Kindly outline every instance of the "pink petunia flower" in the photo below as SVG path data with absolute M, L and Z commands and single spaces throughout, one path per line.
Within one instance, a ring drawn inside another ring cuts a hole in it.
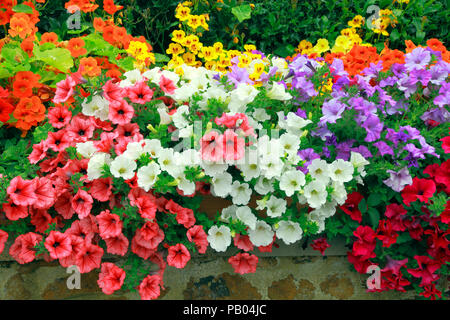
M 116 254 L 122 256 L 126 254 L 128 250 L 129 242 L 128 238 L 126 237 L 122 234 L 121 234 L 116 237 L 113 237 L 105 239 L 105 242 L 107 246 L 107 252 L 111 254 Z
M 8 194 L 16 206 L 25 206 L 32 205 L 37 201 L 37 196 L 35 192 L 36 188 L 36 180 L 23 180 L 21 176 L 17 176 L 11 180 L 10 184 L 7 189 Z
M 188 261 L 190 260 L 191 256 L 188 250 L 183 244 L 179 243 L 174 246 L 169 247 L 168 252 L 167 261 L 168 265 L 178 268 L 184 268 Z
M 55 128 L 60 129 L 69 124 L 70 120 L 71 120 L 72 114 L 68 109 L 68 108 L 61 105 L 60 105 L 49 109 L 48 114 L 48 118 L 51 125 Z
M 144 104 L 152 100 L 153 94 L 154 93 L 144 81 L 139 81 L 133 86 L 128 88 L 127 91 L 127 95 L 128 97 L 133 103 Z
M 115 214 L 111 214 L 109 210 L 104 210 L 99 215 L 95 216 L 99 226 L 99 232 L 102 239 L 105 239 L 119 236 L 122 232 L 122 228 L 123 224 L 119 216 Z
M 194 242 L 197 248 L 199 253 L 203 254 L 206 252 L 208 245 L 207 235 L 203 228 L 203 226 L 199 225 L 195 225 L 188 230 L 186 234 L 188 239 L 190 242 Z
M 161 89 L 165 94 L 169 94 L 170 95 L 174 94 L 176 87 L 173 82 L 173 81 L 167 78 L 163 75 L 162 75 L 159 82 L 159 85 Z
M 72 202 L 72 207 L 76 213 L 77 213 L 80 219 L 87 217 L 90 213 L 92 208 L 93 200 L 91 196 L 85 191 L 80 189 L 77 193 L 73 198 L 71 204 Z
M 37 197 L 36 201 L 33 205 L 34 208 L 41 209 L 49 209 L 55 202 L 55 189 L 53 188 L 52 181 L 47 178 L 44 177 L 40 178 L 35 178 L 36 182 L 36 186 L 35 193 Z
M 99 274 L 99 278 L 97 282 L 99 286 L 105 294 L 109 295 L 120 289 L 123 285 L 126 274 L 124 270 L 112 263 L 102 263 L 101 268 L 101 273 Z
M 158 298 L 160 294 L 160 289 L 161 277 L 158 275 L 149 275 L 142 281 L 138 288 L 138 290 L 142 300 L 152 300 Z
M 116 124 L 123 125 L 130 123 L 134 115 L 134 108 L 128 104 L 125 100 L 123 100 L 119 102 L 114 102 L 110 104 L 109 109 L 109 119 L 112 123 Z
M 119 86 L 116 84 L 111 80 L 108 80 L 102 88 L 103 92 L 103 97 L 109 101 L 113 103 L 114 102 L 120 102 L 123 100 L 124 94 L 124 89 Z
M 3 204 L 3 208 L 2 209 L 8 219 L 14 221 L 25 218 L 28 216 L 28 206 L 18 206 L 11 200 L 7 201 L 9 202 Z
M 241 274 L 253 273 L 256 272 L 256 269 L 258 261 L 258 257 L 255 255 L 251 255 L 247 253 L 241 253 L 229 258 L 228 261 L 232 266 L 235 272 Z
M 93 270 L 93 269 L 100 268 L 101 259 L 104 252 L 102 248 L 89 242 L 85 241 L 84 246 L 76 256 L 76 265 L 78 266 L 80 273 L 87 273 Z
M 76 82 L 70 77 L 65 78 L 67 79 L 58 82 L 56 86 L 57 86 L 55 95 L 52 101 L 56 104 L 62 103 L 65 102 L 73 95 L 74 91 L 74 87 L 76 86 Z
M 71 238 L 69 234 L 62 233 L 58 231 L 51 231 L 49 235 L 46 239 L 44 243 L 45 248 L 49 251 L 51 258 L 56 259 L 64 258 L 70 255 L 72 251 Z

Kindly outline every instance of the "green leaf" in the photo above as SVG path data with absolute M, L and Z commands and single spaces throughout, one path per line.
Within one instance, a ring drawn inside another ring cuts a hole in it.
M 393 29 L 390 35 L 390 39 L 392 42 L 396 42 L 400 37 L 400 34 L 398 30 L 397 29 Z
M 370 194 L 368 198 L 367 203 L 369 207 L 374 207 L 380 204 L 381 202 L 381 195 L 376 193 L 372 194 Z
M 380 214 L 379 214 L 378 210 L 372 207 L 370 208 L 369 208 L 368 212 L 371 223 L 374 229 L 376 229 L 378 226 L 380 218 Z
M 365 199 L 362 199 L 360 203 L 358 204 L 358 208 L 363 214 L 367 212 L 367 204 Z
M 155 62 L 166 62 L 170 61 L 170 58 L 167 56 L 162 54 L 156 53 L 154 54 L 155 58 Z
M 71 68 L 72 68 L 74 64 L 73 59 L 69 50 L 61 48 L 56 48 L 44 51 L 42 51 L 37 47 L 35 47 L 34 52 L 34 60 L 38 60 L 42 61 L 51 66 L 61 71 L 66 72 Z
M 33 9 L 29 6 L 24 4 L 20 4 L 15 6 L 11 9 L 15 12 L 20 13 L 33 14 Z
M 243 21 L 251 18 L 251 6 L 248 4 L 244 4 L 236 7 L 233 7 L 231 11 L 234 16 L 241 22 Z

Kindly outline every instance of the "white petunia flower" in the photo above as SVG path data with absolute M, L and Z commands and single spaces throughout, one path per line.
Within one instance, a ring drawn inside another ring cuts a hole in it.
M 228 207 L 223 209 L 219 218 L 219 220 L 220 220 L 224 222 L 229 222 L 230 217 L 233 220 L 237 219 L 236 214 L 237 208 L 239 208 L 235 205 L 232 205 Z
M 168 113 L 168 109 L 166 105 L 162 102 L 155 106 L 156 109 L 159 114 L 160 118 L 160 124 L 163 125 L 170 124 L 172 121 L 172 116 Z
M 218 227 L 214 225 L 208 230 L 208 234 L 207 239 L 211 248 L 212 248 L 218 252 L 224 252 L 228 247 L 231 243 L 231 233 L 229 228 L 223 225 L 219 227 Z
M 230 99 L 228 106 L 231 114 L 240 113 L 245 112 L 247 104 L 251 103 L 259 92 L 254 86 L 243 83 L 239 84 L 237 88 L 231 92 Z
M 212 187 L 211 191 L 213 192 L 213 195 L 224 198 L 230 193 L 231 189 L 232 181 L 232 176 L 228 173 L 224 172 L 219 174 L 218 174 L 212 178 Z
M 278 227 L 276 230 L 276 237 L 282 240 L 288 245 L 296 242 L 302 238 L 303 232 L 303 231 L 298 223 L 296 222 L 282 220 L 278 223 Z
M 178 107 L 176 111 L 172 116 L 172 119 L 174 123 L 175 127 L 180 128 L 178 129 L 184 128 L 189 125 L 189 122 L 186 117 L 189 113 L 189 108 L 187 105 L 183 105 L 179 107 Z
M 330 177 L 329 166 L 327 162 L 323 160 L 319 159 L 314 159 L 308 167 L 308 171 L 309 173 L 315 180 L 320 182 L 324 184 L 328 184 Z
M 156 84 L 159 84 L 160 79 L 161 75 L 160 69 L 159 67 L 155 67 L 143 73 L 142 75 L 150 81 Z
M 286 171 L 281 177 L 280 182 L 280 189 L 284 191 L 288 197 L 292 196 L 295 192 L 300 191 L 302 187 L 305 183 L 305 176 L 301 171 L 297 170 Z
M 366 173 L 364 169 L 364 167 L 370 163 L 370 162 L 365 159 L 360 153 L 355 152 L 351 152 L 350 163 L 352 163 L 353 167 L 357 169 L 359 174 L 363 177 L 367 174 Z
M 104 165 L 107 164 L 109 165 L 111 163 L 111 159 L 110 155 L 105 153 L 99 152 L 100 153 L 95 153 L 90 159 L 88 165 L 87 173 L 88 177 L 89 180 L 92 181 L 101 177 L 102 176 L 103 168 Z
M 82 113 L 87 116 L 93 116 L 98 118 L 103 121 L 104 121 L 108 120 L 109 110 L 109 103 L 106 99 L 99 95 L 95 95 L 89 103 L 87 103 L 87 99 L 86 98 L 82 104 Z
M 284 85 L 277 83 L 273 83 L 273 85 L 271 89 L 266 92 L 266 96 L 271 99 L 276 100 L 284 101 L 289 100 L 292 98 L 292 95 L 287 92 L 284 86 Z
M 228 167 L 228 164 L 214 162 L 204 161 L 206 160 L 201 160 L 200 164 L 204 171 L 206 175 L 213 177 L 226 171 Z
M 336 203 L 334 202 L 327 202 L 319 208 L 315 209 L 315 213 L 323 219 L 329 218 L 330 217 L 334 215 L 336 211 Z
M 348 182 L 353 178 L 354 167 L 351 163 L 346 161 L 342 159 L 338 159 L 331 163 L 330 166 L 330 178 L 334 181 L 343 183 Z
M 98 150 L 97 149 L 94 145 L 93 141 L 86 141 L 88 142 L 81 143 L 77 143 L 76 145 L 77 153 L 81 155 L 83 157 L 88 159 L 92 157 Z
M 285 153 L 289 155 L 296 155 L 298 151 L 300 144 L 300 139 L 298 136 L 288 133 L 282 134 L 279 140 L 282 147 Z
M 256 225 L 254 229 L 249 229 L 248 232 L 249 237 L 251 242 L 257 247 L 270 245 L 273 241 L 274 232 L 273 232 L 271 226 L 264 221 L 260 220 L 256 222 Z
M 112 175 L 117 178 L 122 178 L 126 180 L 133 178 L 135 173 L 134 170 L 136 170 L 137 165 L 135 161 L 128 158 L 122 155 L 121 155 L 117 157 L 111 162 L 110 169 Z
M 136 69 L 124 73 L 123 75 L 127 78 L 126 79 L 121 81 L 118 85 L 122 88 L 131 87 L 135 85 L 138 82 L 144 79 L 141 73 L 138 69 Z
M 174 176 L 179 174 L 180 171 L 184 171 L 184 168 L 179 166 L 176 162 L 174 153 L 173 149 L 161 149 L 158 155 L 158 162 L 162 170 L 167 171 L 170 175 Z
M 273 192 L 274 190 L 273 185 L 273 181 L 270 179 L 261 176 L 254 187 L 255 191 L 259 193 L 260 195 L 264 195 L 270 192 Z
M 127 148 L 126 150 L 122 155 L 130 159 L 131 160 L 137 160 L 144 152 L 141 142 L 130 142 L 127 144 Z
M 254 110 L 253 114 L 252 114 L 254 119 L 260 122 L 263 122 L 270 119 L 270 117 L 265 110 L 266 109 L 260 108 L 258 108 Z
M 335 202 L 339 205 L 343 205 L 345 202 L 347 198 L 347 192 L 343 183 L 337 182 L 333 182 L 332 184 L 333 190 L 331 194 L 332 197 Z
M 251 229 L 254 229 L 256 226 L 257 219 L 255 215 L 254 215 L 249 207 L 245 206 L 243 207 L 238 207 L 236 211 L 236 217 Z
M 243 175 L 245 181 L 249 181 L 254 178 L 256 178 L 260 176 L 260 169 L 257 161 L 254 162 L 246 163 L 242 165 L 238 166 L 241 171 Z
M 251 194 L 252 196 L 252 191 L 247 183 L 241 183 L 237 181 L 234 181 L 232 185 L 230 194 L 232 197 L 233 204 L 240 205 L 246 205 L 250 200 Z
M 320 233 L 324 231 L 325 229 L 325 219 L 324 219 L 314 210 L 315 211 L 311 211 L 308 216 L 308 220 L 314 222 L 318 225 L 319 228 L 317 233 Z
M 282 216 L 286 211 L 287 202 L 283 199 L 277 198 L 275 196 L 271 195 L 271 197 L 266 201 L 265 206 L 267 209 L 267 215 L 273 218 Z
M 318 208 L 324 204 L 326 202 L 327 196 L 326 186 L 322 183 L 318 181 L 313 181 L 304 187 L 304 195 L 306 198 L 310 207 L 314 208 Z
M 283 169 L 284 164 L 280 158 L 277 155 L 273 154 L 269 154 L 262 157 L 260 164 L 260 167 L 264 176 L 270 179 L 274 177 L 280 177 L 281 174 Z
M 158 177 L 158 176 L 161 172 L 159 165 L 155 162 L 151 162 L 150 164 L 139 169 L 138 168 L 137 177 L 137 182 L 138 186 L 145 190 L 147 192 L 151 189 L 156 182 Z
M 157 158 L 162 149 L 160 140 L 156 139 L 145 139 L 144 141 L 143 152 L 147 153 L 153 158 Z

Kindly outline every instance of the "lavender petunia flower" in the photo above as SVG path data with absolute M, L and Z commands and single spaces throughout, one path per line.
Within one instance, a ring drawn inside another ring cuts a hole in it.
M 333 99 L 329 101 L 324 103 L 322 107 L 322 111 L 323 115 L 320 119 L 320 122 L 325 123 L 336 123 L 336 120 L 340 119 L 341 115 L 344 111 L 346 106 L 335 99 Z
M 412 86 L 414 83 L 414 85 L 419 82 L 424 86 L 427 86 L 429 81 L 431 80 L 431 73 L 427 70 L 423 69 L 417 70 L 419 69 L 415 69 L 411 71 L 409 76 L 410 76 L 409 80 Z
M 245 83 L 250 85 L 254 85 L 252 80 L 250 80 L 248 72 L 245 68 L 240 68 L 234 65 L 231 68 L 232 71 L 227 74 L 229 81 L 235 85 L 235 88 L 237 88 L 239 84 Z
M 387 170 L 387 171 L 390 175 L 391 176 L 387 179 L 383 181 L 383 182 L 393 190 L 397 192 L 401 192 L 405 186 L 413 184 L 412 183 L 412 178 L 409 173 L 408 169 L 405 167 L 400 170 L 401 171 L 396 172 L 392 170 Z
M 369 115 L 362 125 L 362 127 L 366 130 L 367 134 L 365 139 L 364 140 L 364 141 L 369 142 L 375 141 L 379 139 L 382 131 L 383 129 L 383 125 L 380 121 L 380 120 L 376 115 L 370 114 Z
M 382 157 L 383 156 L 387 154 L 394 156 L 394 152 L 393 150 L 386 142 L 382 141 L 379 141 L 373 144 L 378 150 Z
M 426 67 L 430 61 L 431 60 L 431 56 L 430 52 L 420 47 L 417 47 L 411 52 L 405 55 L 405 68 L 409 71 L 413 70 L 414 69 L 422 69 Z

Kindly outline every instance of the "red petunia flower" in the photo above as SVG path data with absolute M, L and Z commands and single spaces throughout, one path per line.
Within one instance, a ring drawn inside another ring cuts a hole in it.
M 233 239 L 234 245 L 239 249 L 246 251 L 250 251 L 254 249 L 254 245 L 253 244 L 250 240 L 248 235 L 242 235 L 237 233 Z
M 109 210 L 104 210 L 99 215 L 95 216 L 99 226 L 99 232 L 102 239 L 105 239 L 119 236 L 122 232 L 122 228 L 123 224 L 120 218 L 117 214 L 111 214 Z
M 191 256 L 188 250 L 183 244 L 179 243 L 174 246 L 169 247 L 167 259 L 168 265 L 178 268 L 184 268 L 188 261 L 190 260 Z
M 99 274 L 99 278 L 97 282 L 99 286 L 105 294 L 109 295 L 120 289 L 123 285 L 126 274 L 124 270 L 112 263 L 102 263 L 101 268 L 101 273 Z
M 359 204 L 364 197 L 363 196 L 363 195 L 357 192 L 352 192 L 354 193 L 349 194 L 344 204 L 345 205 L 340 206 L 340 209 L 344 211 L 347 214 L 354 220 L 360 223 L 361 223 L 362 219 L 362 214 L 358 207 Z
M 87 217 L 90 213 L 92 208 L 93 200 L 91 196 L 85 191 L 80 189 L 71 201 L 73 210 L 77 213 L 80 219 Z
M 315 239 L 310 245 L 313 249 L 319 251 L 323 256 L 325 251 L 330 246 L 328 243 L 326 238 L 322 237 L 322 238 Z
M 144 279 L 138 287 L 138 290 L 142 300 L 152 300 L 158 298 L 160 294 L 160 289 L 161 277 L 158 275 L 150 275 L 145 278 Z
M 7 189 L 7 193 L 14 203 L 15 205 L 20 206 L 25 206 L 32 205 L 37 201 L 37 196 L 35 192 L 36 188 L 36 180 L 23 180 L 21 176 L 17 176 L 11 180 L 10 184 Z
M 116 124 L 123 125 L 130 123 L 134 115 L 134 108 L 130 105 L 124 100 L 119 101 L 121 102 L 112 102 L 109 107 L 109 119 L 112 123 Z
M 64 258 L 70 255 L 72 251 L 71 238 L 69 234 L 62 233 L 58 231 L 51 231 L 49 235 L 46 239 L 44 243 L 45 247 L 49 252 L 51 258 L 56 259 Z
M 101 259 L 104 252 L 102 248 L 98 246 L 91 243 L 85 241 L 83 248 L 79 252 L 76 257 L 76 265 L 78 266 L 80 273 L 87 273 L 95 269 L 100 267 Z
M 428 199 L 431 198 L 436 190 L 436 186 L 433 180 L 425 179 L 420 179 L 414 176 L 412 185 L 405 186 L 401 194 L 405 205 L 410 206 L 410 203 L 418 200 L 422 202 L 428 203 Z
M 241 274 L 253 273 L 256 272 L 256 269 L 258 261 L 258 257 L 255 255 L 251 255 L 247 253 L 241 253 L 229 258 L 228 261 L 232 266 L 235 272 Z

